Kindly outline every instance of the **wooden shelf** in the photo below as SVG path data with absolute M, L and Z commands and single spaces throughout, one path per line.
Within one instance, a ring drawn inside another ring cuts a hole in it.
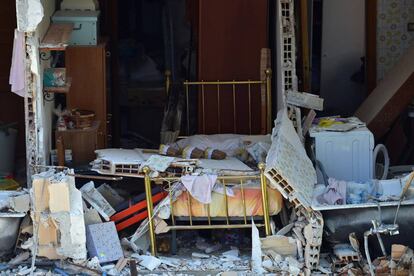
M 61 24 L 52 23 L 49 28 L 41 43 L 39 47 L 40 51 L 64 51 L 69 44 L 69 43 L 73 29 L 73 24 L 69 23 Z
M 72 81 L 71 78 L 67 78 L 66 80 L 67 82 L 65 86 L 57 87 L 44 87 L 43 90 L 46 93 L 61 93 L 65 94 L 69 92 L 70 90 L 71 85 Z

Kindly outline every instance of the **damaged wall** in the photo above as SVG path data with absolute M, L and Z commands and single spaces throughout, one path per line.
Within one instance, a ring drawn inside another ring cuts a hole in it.
M 43 100 L 43 114 L 42 123 L 44 131 L 43 134 L 44 149 L 45 163 L 49 165 L 50 159 L 50 151 L 52 147 L 52 122 L 53 116 L 54 100 L 49 101 Z M 50 24 L 50 19 L 56 9 L 56 1 L 52 0 L 41 0 L 43 6 L 44 12 L 44 16 L 42 20 L 39 24 L 36 30 L 37 35 L 41 41 L 46 33 L 48 28 Z M 40 91 L 43 89 L 43 69 L 50 66 L 50 61 L 41 61 L 40 72 L 40 80 L 41 80 L 39 84 L 41 88 Z
M 383 79 L 384 75 L 394 66 L 413 43 L 414 39 L 414 32 L 408 32 L 408 24 L 414 22 L 414 0 L 378 0 L 377 37 L 377 79 L 379 80 Z
M 44 62 L 40 63 L 39 44 L 45 33 L 50 23 L 50 17 L 55 9 L 55 1 L 51 0 L 16 0 L 17 18 L 17 22 L 18 30 L 26 33 L 26 49 L 28 54 L 26 79 L 27 95 L 25 99 L 26 135 L 28 180 L 33 173 L 33 168 L 29 165 L 38 164 L 46 164 L 49 160 L 49 154 L 51 146 L 51 127 L 53 102 L 45 102 L 43 95 L 43 69 L 48 65 Z

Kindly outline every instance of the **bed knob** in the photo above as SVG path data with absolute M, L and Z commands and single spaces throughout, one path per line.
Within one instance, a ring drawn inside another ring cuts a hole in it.
M 148 174 L 150 172 L 150 168 L 147 166 L 146 165 L 143 169 L 144 174 Z
M 266 166 L 264 162 L 260 162 L 258 165 L 259 170 L 264 171 Z

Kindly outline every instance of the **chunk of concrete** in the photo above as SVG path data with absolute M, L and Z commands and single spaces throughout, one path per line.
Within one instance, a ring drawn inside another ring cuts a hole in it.
M 273 235 L 274 236 L 269 236 L 261 239 L 261 244 L 262 250 L 272 250 L 278 254 L 282 256 L 294 256 L 294 258 L 297 254 L 297 246 L 296 239 L 290 237 Z
M 11 203 L 11 207 L 15 212 L 24 213 L 28 212 L 30 209 L 30 195 L 28 194 L 24 194 L 18 196 L 12 197 L 10 203 Z
M 85 226 L 89 225 L 94 224 L 102 223 L 102 220 L 99 214 L 96 209 L 92 208 L 87 208 L 84 213 Z
M 49 206 L 50 212 L 54 213 L 57 212 L 69 212 L 71 208 L 70 203 L 70 199 L 68 183 L 56 183 L 49 185 L 48 189 L 49 191 Z
M 48 186 L 50 185 L 50 181 L 48 178 L 36 177 L 35 177 L 32 183 L 32 186 L 34 207 L 35 211 L 39 212 L 43 212 L 49 208 L 49 195 Z
M 97 189 L 101 194 L 113 208 L 124 202 L 125 200 L 124 198 L 120 196 L 118 192 L 108 185 L 108 184 L 105 183 L 100 186 Z
M 87 247 L 90 257 L 95 257 L 95 256 L 99 259 L 100 263 L 104 263 L 116 261 L 123 257 L 123 253 L 118 235 L 115 226 L 114 222 L 110 222 L 88 225 L 86 233 L 87 241 L 86 240 Z
M 56 224 L 51 221 L 51 218 L 47 217 L 45 220 L 39 219 L 38 230 L 38 245 L 56 246 L 58 243 L 58 230 L 55 225 Z
M 49 172 L 40 174 L 34 177 L 32 194 L 35 213 L 31 213 L 32 218 L 35 231 L 39 248 L 37 254 L 52 259 L 58 259 L 71 258 L 75 260 L 82 260 L 86 259 L 86 237 L 83 213 L 82 196 L 80 191 L 76 189 L 75 184 L 74 177 L 69 176 L 65 173 L 54 173 L 54 170 Z
M 162 264 L 161 260 L 153 256 L 132 254 L 134 255 L 132 256 L 138 260 L 139 260 L 139 265 L 140 265 L 146 268 L 151 271 L 152 271 Z
M 82 196 L 92 207 L 96 209 L 103 218 L 107 221 L 109 221 L 111 216 L 115 214 L 116 212 L 113 208 L 108 202 L 100 193 L 95 187 L 93 182 L 92 181 L 87 183 L 79 190 L 82 192 Z

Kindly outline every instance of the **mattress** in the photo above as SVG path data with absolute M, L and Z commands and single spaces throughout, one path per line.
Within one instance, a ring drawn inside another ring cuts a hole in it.
M 245 202 L 246 208 L 246 217 L 257 216 L 263 216 L 262 195 L 260 187 L 244 187 Z M 233 187 L 234 196 L 228 196 L 228 208 L 230 217 L 244 217 L 244 210 L 243 206 L 242 193 L 240 187 Z M 212 192 L 212 201 L 210 204 L 210 217 L 226 217 L 226 210 L 225 195 L 220 193 Z M 269 215 L 275 215 L 279 213 L 282 207 L 283 202 L 281 194 L 276 190 L 268 188 L 269 208 Z M 188 193 L 183 192 L 173 204 L 174 216 L 182 216 L 186 217 L 189 216 L 189 206 L 187 202 L 188 197 Z M 194 217 L 208 217 L 208 205 L 200 202 L 190 196 L 191 198 L 191 215 Z

